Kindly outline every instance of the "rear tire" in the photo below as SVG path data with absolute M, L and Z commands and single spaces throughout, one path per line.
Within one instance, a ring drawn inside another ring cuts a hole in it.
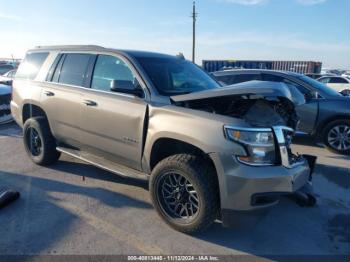
M 24 125 L 23 132 L 23 139 L 25 148 L 28 155 L 34 163 L 40 165 L 45 166 L 50 165 L 56 162 L 60 158 L 60 153 L 56 149 L 56 143 L 55 139 L 52 135 L 49 125 L 45 117 L 35 117 L 27 120 Z
M 220 207 L 219 196 L 219 188 L 215 171 L 206 162 L 202 157 L 188 154 L 181 154 L 171 156 L 161 161 L 154 169 L 151 175 L 150 182 L 150 192 L 154 207 L 158 213 L 166 223 L 176 230 L 184 233 L 191 234 L 201 232 L 210 227 L 218 216 Z
M 342 119 L 341 120 L 337 120 L 330 123 L 324 128 L 323 137 L 323 141 L 326 147 L 331 151 L 336 153 L 341 154 L 347 155 L 350 154 L 350 120 Z

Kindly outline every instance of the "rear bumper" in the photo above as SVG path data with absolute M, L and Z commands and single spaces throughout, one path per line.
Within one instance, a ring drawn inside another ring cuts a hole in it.
M 232 155 L 218 154 L 215 153 L 210 155 L 215 164 L 219 178 L 222 219 L 224 223 L 229 220 L 230 214 L 235 214 L 239 213 L 244 216 L 250 214 L 254 214 L 264 212 L 264 210 L 277 204 L 281 195 L 285 195 L 292 194 L 302 188 L 311 184 L 313 171 L 316 158 L 311 156 L 304 156 L 301 161 L 289 168 L 282 166 L 275 166 L 257 167 L 249 166 L 239 163 Z
M 22 118 L 20 110 L 18 105 L 12 100 L 10 103 L 11 112 L 12 116 L 16 122 L 19 126 L 23 127 Z
M 10 100 L 11 94 L 1 94 L 0 97 L 0 124 L 3 124 L 8 122 L 12 120 L 10 108 Z

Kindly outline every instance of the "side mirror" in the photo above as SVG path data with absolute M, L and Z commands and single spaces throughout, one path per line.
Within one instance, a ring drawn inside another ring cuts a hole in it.
M 135 87 L 135 86 L 132 81 L 122 80 L 112 80 L 111 82 L 110 89 L 112 92 L 116 92 L 134 95 L 138 97 L 144 97 L 144 93 L 142 89 L 140 88 Z

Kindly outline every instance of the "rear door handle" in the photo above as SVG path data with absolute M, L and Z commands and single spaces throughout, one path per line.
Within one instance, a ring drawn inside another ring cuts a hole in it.
M 89 100 L 84 100 L 83 103 L 84 104 L 87 106 L 93 107 L 97 106 L 97 103 L 93 101 Z
M 54 93 L 49 91 L 46 91 L 43 93 L 47 96 L 51 97 L 55 95 Z

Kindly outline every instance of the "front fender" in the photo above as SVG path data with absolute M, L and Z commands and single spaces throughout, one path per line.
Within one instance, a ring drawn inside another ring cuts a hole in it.
M 236 124 L 241 126 L 248 125 L 241 120 L 224 116 L 217 115 L 205 112 L 169 105 L 170 106 L 156 107 L 150 107 L 149 116 L 149 123 L 143 159 L 146 169 L 150 169 L 150 162 L 153 145 L 161 138 L 168 138 L 178 140 L 194 146 L 198 148 L 207 154 L 215 152 L 224 152 L 228 151 L 234 154 L 244 154 L 244 148 L 236 143 L 227 140 L 224 135 L 224 131 L 223 127 L 228 124 L 232 125 Z

